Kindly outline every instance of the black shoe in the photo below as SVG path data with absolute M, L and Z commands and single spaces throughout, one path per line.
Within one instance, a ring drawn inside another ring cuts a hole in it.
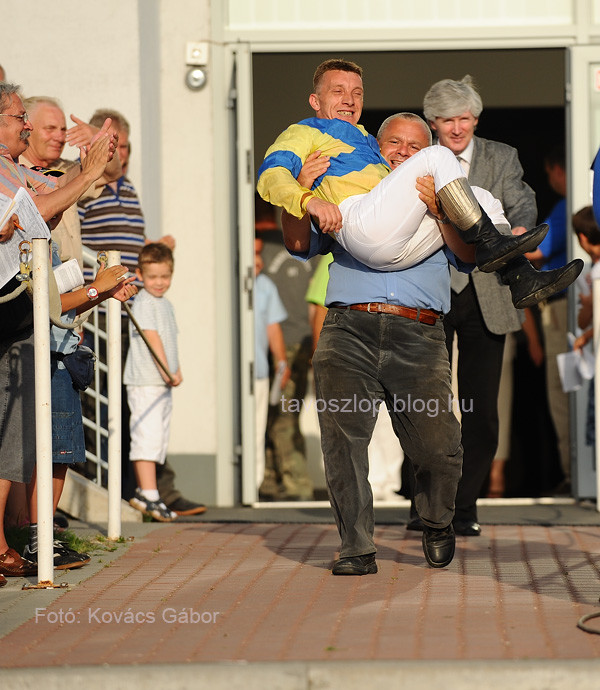
M 555 294 L 562 292 L 577 279 L 583 268 L 584 264 L 581 259 L 575 259 L 562 268 L 545 271 L 537 271 L 525 257 L 517 257 L 499 271 L 503 283 L 508 284 L 511 290 L 513 305 L 517 308 L 521 309 L 533 306 Z
M 480 271 L 489 273 L 497 271 L 503 267 L 512 259 L 531 251 L 535 250 L 545 237 L 549 229 L 548 224 L 542 224 L 521 235 L 504 235 L 498 232 L 492 224 L 494 231 L 480 233 L 476 243 L 476 257 L 475 262 Z
M 195 503 L 181 496 L 166 506 L 170 511 L 174 512 L 179 516 L 186 516 L 202 514 L 206 511 L 206 505 Z
M 423 549 L 426 559 L 429 565 L 434 568 L 442 568 L 450 564 L 454 556 L 455 550 L 455 536 L 452 524 L 444 528 L 439 529 L 424 525 L 422 541 Z
M 419 517 L 411 519 L 406 525 L 406 529 L 412 531 L 423 531 L 424 527 L 424 524 Z
M 350 557 L 341 558 L 334 563 L 332 570 L 332 575 L 358 575 L 375 574 L 378 570 L 375 558 L 375 553 L 370 554 Z
M 53 541 L 53 566 L 56 570 L 80 568 L 90 562 L 91 558 L 88 554 L 78 552 L 71 549 L 63 542 Z M 31 551 L 29 545 L 26 545 L 23 553 L 23 557 L 37 565 L 38 559 L 38 551 Z
M 465 520 L 467 521 L 458 520 L 453 521 L 454 531 L 456 535 L 465 536 L 480 536 L 482 530 L 480 524 L 475 521 Z

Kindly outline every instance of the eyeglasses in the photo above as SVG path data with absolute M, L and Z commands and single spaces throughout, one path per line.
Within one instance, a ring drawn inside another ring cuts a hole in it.
M 21 114 L 23 115 L 17 115 L 4 113 L 0 113 L 0 116 L 7 116 L 16 118 L 21 120 L 23 124 L 27 123 L 29 120 L 28 114 L 26 113 Z

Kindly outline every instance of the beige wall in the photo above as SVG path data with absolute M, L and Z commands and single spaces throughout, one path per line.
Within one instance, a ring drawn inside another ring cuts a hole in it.
M 216 453 L 215 287 L 214 232 L 211 115 L 211 87 L 194 93 L 185 86 L 185 41 L 209 40 L 209 0 L 103 0 L 102 4 L 72 0 L 56 0 L 51 3 L 0 0 L 4 40 L 0 59 L 9 80 L 21 84 L 25 95 L 45 95 L 58 97 L 67 115 L 72 112 L 85 119 L 98 107 L 111 107 L 123 112 L 131 123 L 132 158 L 129 176 L 140 192 L 147 219 L 147 235 L 153 239 L 167 232 L 177 239 L 175 280 L 169 297 L 176 306 L 180 332 L 180 352 L 185 383 L 175 393 L 175 405 L 170 452 L 178 454 L 211 455 Z

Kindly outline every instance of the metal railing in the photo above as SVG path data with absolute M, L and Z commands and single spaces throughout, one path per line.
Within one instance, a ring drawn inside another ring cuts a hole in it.
M 121 528 L 120 506 L 121 502 L 121 391 L 122 385 L 121 352 L 121 303 L 110 298 L 101 308 L 96 306 L 83 326 L 88 341 L 96 356 L 96 362 L 93 385 L 85 391 L 82 407 L 84 428 L 86 432 L 86 472 L 98 485 L 108 489 L 108 538 L 115 539 L 120 536 Z M 98 266 L 98 255 L 83 246 L 83 260 L 85 265 L 94 267 Z M 107 266 L 120 265 L 120 251 L 108 251 L 107 256 Z
M 107 342 L 107 334 L 105 328 L 105 320 L 100 318 L 100 307 L 94 307 L 88 319 L 83 325 L 86 342 L 94 352 L 96 356 L 94 379 L 93 383 L 83 394 L 82 401 L 83 417 L 86 445 L 85 455 L 86 461 L 85 476 L 91 479 L 100 486 L 107 488 L 108 482 L 107 474 L 108 470 L 108 406 L 107 385 L 108 367 L 106 362 Z M 83 247 L 83 261 L 85 266 L 98 267 L 97 253 Z

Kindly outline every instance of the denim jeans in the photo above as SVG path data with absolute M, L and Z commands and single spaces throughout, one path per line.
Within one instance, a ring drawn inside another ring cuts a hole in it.
M 34 388 L 34 345 L 33 330 L 29 330 L 0 342 L 0 479 L 26 483 L 30 481 L 35 463 L 35 411 Z
M 462 455 L 460 427 L 453 412 L 449 362 L 442 321 L 432 326 L 394 315 L 369 313 L 340 308 L 329 308 L 313 361 L 318 412 L 328 491 L 342 543 L 340 558 L 375 552 L 373 498 L 368 479 L 368 447 L 376 420 L 380 401 L 387 405 L 395 432 L 405 452 L 412 460 L 416 480 L 415 499 L 418 513 L 427 525 L 442 528 L 452 522 L 457 485 L 461 475 Z
M 80 394 L 73 387 L 71 376 L 62 364 L 51 358 L 51 388 L 52 410 L 52 463 L 85 463 L 85 452 L 84 435 Z

